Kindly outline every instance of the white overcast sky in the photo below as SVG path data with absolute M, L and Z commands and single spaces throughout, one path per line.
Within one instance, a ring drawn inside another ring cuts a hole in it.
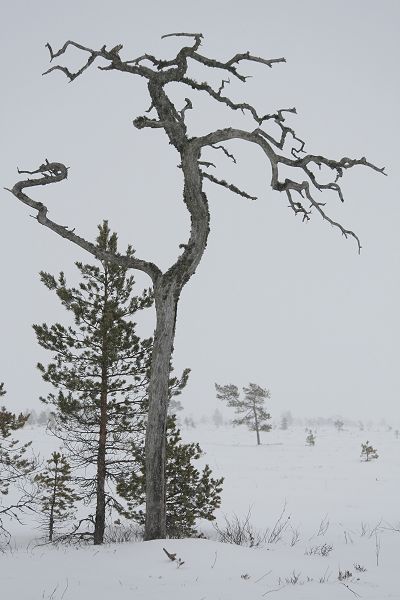
M 397 0 L 273 1 L 268 0 L 136 1 L 3 1 L 0 49 L 1 186 L 11 187 L 18 178 L 16 168 L 34 169 L 46 158 L 69 165 L 69 181 L 32 194 L 49 205 L 50 216 L 92 240 L 103 217 L 119 234 L 121 250 L 131 242 L 140 257 L 153 260 L 166 269 L 188 237 L 188 218 L 181 197 L 182 187 L 177 155 L 161 131 L 135 130 L 131 121 L 150 106 L 144 81 L 127 74 L 103 72 L 93 67 L 71 84 L 60 72 L 41 77 L 49 62 L 45 42 L 59 48 L 68 38 L 94 48 L 124 43 L 123 58 L 133 58 L 149 51 L 162 58 L 176 54 L 180 39 L 159 39 L 163 34 L 176 31 L 198 31 L 204 33 L 203 54 L 223 60 L 246 50 L 265 58 L 286 57 L 287 62 L 271 69 L 252 63 L 241 68 L 253 78 L 227 89 L 234 99 L 252 102 L 262 113 L 295 105 L 299 114 L 289 120 L 311 153 L 337 158 L 365 156 L 388 171 L 388 178 L 360 166 L 347 173 L 342 183 L 346 201 L 343 206 L 333 194 L 326 194 L 327 212 L 359 235 L 364 249 L 359 257 L 356 245 L 316 216 L 306 225 L 287 208 L 287 199 L 269 188 L 270 170 L 259 150 L 238 142 L 230 144 L 239 162 L 235 167 L 221 155 L 210 155 L 218 164 L 218 174 L 259 197 L 254 203 L 211 184 L 205 184 L 211 211 L 211 233 L 206 253 L 197 271 L 184 290 L 179 308 L 174 363 L 177 370 L 192 367 L 191 381 L 182 399 L 188 411 L 198 415 L 216 409 L 214 382 L 244 385 L 253 381 L 272 390 L 271 411 L 275 417 L 288 408 L 296 415 L 341 415 L 400 422 L 399 395 L 400 218 L 399 189 L 399 39 L 400 5 Z M 34 365 L 47 358 L 34 339 L 31 323 L 66 319 L 56 299 L 39 281 L 38 271 L 65 271 L 74 283 L 74 261 L 93 259 L 35 222 L 28 209 L 5 191 L 1 191 L 1 243 L 0 378 L 8 388 L 7 405 L 19 409 L 39 406 L 38 397 L 48 392 Z M 180 109 L 189 95 L 195 108 L 186 115 L 193 135 L 229 125 L 254 128 L 251 120 L 215 106 L 200 94 L 172 89 Z M 195 77 L 219 85 L 219 72 L 192 71 Z M 71 66 L 81 65 L 85 57 L 72 50 L 62 61 Z M 152 327 L 150 315 L 140 327 L 143 332 Z M 139 285 L 150 284 L 143 276 L 136 277 Z

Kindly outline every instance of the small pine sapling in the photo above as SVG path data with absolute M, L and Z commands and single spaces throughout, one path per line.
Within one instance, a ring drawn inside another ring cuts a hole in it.
M 22 414 L 17 415 L 7 410 L 3 405 L 0 409 L 0 538 L 9 539 L 10 535 L 2 522 L 5 517 L 18 519 L 18 513 L 24 512 L 32 502 L 34 492 L 30 488 L 30 478 L 37 466 L 37 462 L 34 456 L 28 457 L 27 451 L 32 442 L 20 443 L 11 434 L 25 426 L 30 414 Z M 13 495 L 13 500 L 9 502 L 2 501 L 9 494 L 10 488 L 17 490 L 18 496 Z M 4 384 L 0 382 L 0 397 L 5 396 Z
M 270 431 L 271 426 L 268 422 L 271 418 L 270 414 L 266 411 L 264 404 L 266 399 L 270 399 L 271 395 L 269 390 L 265 389 L 254 383 L 250 383 L 248 387 L 243 388 L 244 396 L 241 400 L 237 386 L 232 384 L 222 385 L 215 384 L 218 399 L 226 401 L 228 406 L 235 408 L 238 417 L 231 422 L 235 425 L 240 425 L 245 424 L 251 430 L 256 432 L 257 440 L 257 445 L 261 445 L 260 436 L 260 431 Z
M 370 461 L 371 459 L 375 459 L 379 456 L 376 449 L 372 447 L 372 446 L 368 440 L 363 444 L 361 444 L 361 458 L 364 458 L 365 461 Z
M 308 434 L 306 438 L 306 445 L 310 446 L 314 446 L 315 444 L 316 439 L 314 434 L 310 428 L 307 432 Z
M 39 487 L 41 492 L 39 499 L 41 514 L 41 521 L 48 534 L 48 541 L 52 542 L 56 531 L 67 521 L 73 518 L 75 511 L 74 504 L 79 498 L 71 486 L 71 468 L 65 456 L 58 452 L 53 452 L 44 471 L 36 476 L 35 480 Z
M 21 413 L 18 415 L 8 411 L 4 406 L 0 408 L 0 494 L 4 495 L 8 494 L 10 484 L 25 476 L 29 472 L 32 465 L 30 460 L 26 458 L 25 454 L 31 442 L 19 446 L 18 441 L 11 437 L 12 432 L 22 428 L 27 422 L 29 415 L 24 415 Z M 3 383 L 0 383 L 0 397 L 6 393 L 3 387 Z

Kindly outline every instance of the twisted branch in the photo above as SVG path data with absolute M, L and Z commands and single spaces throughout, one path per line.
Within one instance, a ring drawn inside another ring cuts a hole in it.
M 12 189 L 5 188 L 22 202 L 37 211 L 36 221 L 55 232 L 62 237 L 72 242 L 85 250 L 100 260 L 104 260 L 128 268 L 134 268 L 142 271 L 148 274 L 154 282 L 160 277 L 161 272 L 155 264 L 137 258 L 133 256 L 115 254 L 100 249 L 94 244 L 75 234 L 73 228 L 72 230 L 53 221 L 47 217 L 48 209 L 43 203 L 34 200 L 25 194 L 23 190 L 30 187 L 43 186 L 59 182 L 67 178 L 68 174 L 68 169 L 63 163 L 51 162 L 47 160 L 38 169 L 31 171 L 22 170 L 18 169 L 18 173 L 23 174 L 36 175 L 41 176 L 37 178 L 21 180 L 14 185 Z
M 272 171 L 271 184 L 272 189 L 281 192 L 285 192 L 289 202 L 289 206 L 295 214 L 301 214 L 304 222 L 310 220 L 312 209 L 316 210 L 323 219 L 339 230 L 345 238 L 352 237 L 356 241 L 359 253 L 361 249 L 361 244 L 357 235 L 329 217 L 324 209 L 325 203 L 317 202 L 313 197 L 310 191 L 310 182 L 320 191 L 327 189 L 336 192 L 342 202 L 344 200 L 342 191 L 337 181 L 342 175 L 343 171 L 358 165 L 365 166 L 382 174 L 386 175 L 385 170 L 368 161 L 363 157 L 359 159 L 352 159 L 344 157 L 338 161 L 321 156 L 307 155 L 302 158 L 291 159 L 276 153 L 270 142 L 270 136 L 266 136 L 264 132 L 257 129 L 252 132 L 237 129 L 227 128 L 213 132 L 195 140 L 199 147 L 214 147 L 222 142 L 234 139 L 242 139 L 259 145 L 267 156 Z M 325 184 L 319 183 L 316 177 L 309 167 L 309 164 L 324 165 L 336 173 L 335 181 Z M 301 170 L 310 180 L 297 181 L 287 178 L 283 181 L 279 181 L 279 167 L 281 163 Z M 296 192 L 298 196 L 298 201 L 293 200 L 292 192 Z M 308 208 L 304 204 L 305 199 L 308 203 Z M 213 176 L 205 174 L 210 180 Z
M 94 50 L 70 40 L 55 52 L 47 43 L 51 60 L 64 54 L 70 45 L 89 54 L 87 62 L 76 72 L 72 72 L 66 67 L 57 65 L 50 68 L 46 73 L 59 69 L 72 81 L 80 75 L 99 57 L 110 63 L 101 70 L 121 70 L 147 78 L 151 87 L 152 104 L 149 110 L 155 108 L 158 114 L 158 120 L 140 116 L 133 121 L 138 130 L 146 127 L 164 129 L 174 145 L 181 151 L 184 143 L 192 145 L 200 151 L 204 146 L 220 149 L 236 163 L 235 157 L 220 143 L 233 139 L 242 139 L 259 145 L 267 156 L 272 171 L 271 184 L 273 189 L 285 193 L 291 209 L 296 215 L 300 214 L 305 222 L 309 220 L 313 209 L 325 220 L 340 230 L 345 237 L 353 237 L 361 250 L 360 241 L 354 233 L 330 218 L 325 211 L 325 203 L 316 201 L 311 194 L 310 185 L 320 192 L 327 190 L 335 192 L 343 203 L 344 197 L 338 181 L 343 175 L 344 171 L 357 165 L 363 165 L 385 175 L 384 168 L 378 167 L 364 158 L 358 159 L 343 158 L 337 161 L 319 155 L 305 154 L 305 143 L 285 121 L 286 114 L 296 114 L 296 108 L 285 108 L 262 115 L 248 102 L 235 102 L 222 93 L 230 79 L 224 79 L 217 90 L 205 81 L 200 83 L 187 75 L 188 59 L 212 69 L 221 69 L 245 83 L 247 77 L 238 71 L 238 66 L 246 61 L 259 63 L 271 68 L 274 64 L 286 62 L 284 58 L 268 59 L 252 55 L 248 52 L 238 53 L 225 62 L 208 57 L 198 52 L 204 36 L 200 33 L 175 32 L 164 35 L 162 39 L 173 37 L 193 38 L 193 46 L 183 46 L 172 60 L 161 60 L 150 54 L 145 54 L 135 59 L 124 61 L 120 58 L 121 44 L 107 51 L 105 44 L 100 50 Z M 211 98 L 233 110 L 250 114 L 257 124 L 258 128 L 251 132 L 231 128 L 219 130 L 202 137 L 187 139 L 184 123 L 185 112 L 192 107 L 191 99 L 185 98 L 186 104 L 182 110 L 177 111 L 162 89 L 167 83 L 175 81 L 184 84 L 193 90 L 207 93 Z M 201 176 L 246 198 L 255 198 L 238 188 L 201 170 Z M 279 168 L 281 164 L 296 169 L 305 176 L 304 180 L 291 179 L 279 180 Z M 322 184 L 313 170 L 313 166 L 329 168 L 335 175 L 334 179 Z M 60 172 L 53 171 L 50 180 L 33 183 L 24 182 L 25 187 L 32 185 L 41 185 L 60 180 Z M 272 124 L 278 128 L 279 135 L 275 135 L 260 126 Z M 38 221 L 46 219 L 47 207 L 38 207 Z M 152 265 L 142 260 L 142 270 L 155 272 Z M 199 161 L 199 165 L 212 166 L 206 161 Z M 64 235 L 75 235 L 64 228 Z M 152 68 L 143 65 L 144 60 L 150 63 Z M 21 196 L 22 188 L 16 190 Z

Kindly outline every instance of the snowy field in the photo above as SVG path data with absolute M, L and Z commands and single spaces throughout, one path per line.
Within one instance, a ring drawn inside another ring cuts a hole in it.
M 400 440 L 383 426 L 364 431 L 352 427 L 339 432 L 332 427 L 316 428 L 316 446 L 305 446 L 305 427 L 297 426 L 284 431 L 276 429 L 262 435 L 262 446 L 256 447 L 254 434 L 241 428 L 220 427 L 205 424 L 182 432 L 186 441 L 198 441 L 205 452 L 201 462 L 210 464 L 215 476 L 225 476 L 221 510 L 216 513 L 219 530 L 224 531 L 227 520 L 232 524 L 236 516 L 241 523 L 248 516 L 249 528 L 257 547 L 245 547 L 219 542 L 217 532 L 208 522 L 199 526 L 208 539 L 173 540 L 108 544 L 103 547 L 63 547 L 35 546 L 34 538 L 39 535 L 33 522 L 22 528 L 12 526 L 15 535 L 11 547 L 0 556 L 1 598 L 20 600 L 152 600 L 158 598 L 178 600 L 232 600 L 274 598 L 281 600 L 335 600 L 358 598 L 369 600 L 400 599 L 400 586 L 397 574 L 400 552 Z M 41 428 L 28 428 L 24 434 L 45 457 L 57 446 L 56 441 L 46 436 Z M 367 463 L 360 460 L 361 443 L 367 440 L 378 450 L 379 458 Z M 183 562 L 180 566 L 163 552 L 163 546 Z

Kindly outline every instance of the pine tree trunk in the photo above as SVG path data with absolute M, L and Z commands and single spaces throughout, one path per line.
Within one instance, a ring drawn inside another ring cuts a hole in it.
M 157 320 L 153 346 L 151 369 L 148 392 L 149 408 L 145 447 L 146 475 L 146 503 L 145 540 L 166 538 L 165 472 L 166 428 L 168 401 L 168 388 L 174 339 L 177 307 L 181 290 L 196 270 L 206 247 L 209 231 L 209 213 L 207 199 L 202 190 L 202 178 L 198 163 L 200 156 L 200 148 L 192 145 L 186 140 L 180 151 L 182 161 L 181 165 L 184 177 L 184 201 L 191 215 L 191 231 L 188 243 L 184 245 L 184 251 L 173 266 L 154 283 L 155 304 Z
M 151 369 L 148 392 L 149 402 L 148 422 L 146 430 L 145 453 L 146 475 L 146 509 L 145 540 L 166 538 L 165 473 L 166 431 L 167 414 L 169 395 L 169 387 L 170 369 L 174 338 L 177 304 L 178 300 L 169 290 L 155 290 L 155 297 L 157 320 L 153 346 Z
M 58 475 L 57 466 L 56 464 L 55 471 L 53 489 L 49 518 L 49 542 L 53 542 L 54 526 L 54 510 L 56 499 L 57 493 L 58 479 Z
M 258 422 L 258 418 L 256 409 L 255 405 L 253 405 L 254 419 L 255 423 L 255 427 L 257 438 L 257 445 L 259 445 L 261 444 L 260 439 L 259 426 Z
M 94 545 L 103 544 L 105 527 L 105 490 L 106 468 L 106 447 L 107 425 L 107 390 L 102 381 L 102 386 L 100 402 L 100 423 L 98 444 L 96 488 L 96 508 L 94 534 Z
M 96 491 L 96 509 L 94 533 L 94 544 L 98 545 L 103 544 L 105 527 L 105 491 L 106 469 L 106 452 L 107 430 L 107 424 L 108 370 L 107 327 L 107 315 L 106 310 L 108 295 L 107 275 L 105 272 L 104 312 L 102 319 L 102 351 L 101 374 L 100 413 L 97 464 Z
M 49 520 L 49 542 L 52 542 L 53 540 L 54 526 L 54 507 L 52 506 L 51 508 Z

